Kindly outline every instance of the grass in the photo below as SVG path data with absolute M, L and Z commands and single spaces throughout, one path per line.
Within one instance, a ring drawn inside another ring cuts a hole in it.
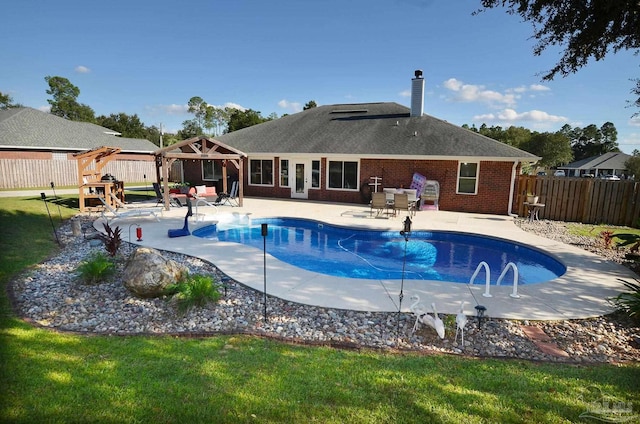
M 247 336 L 220 336 L 201 339 L 139 336 L 85 336 L 55 332 L 34 327 L 13 316 L 3 289 L 1 293 L 0 339 L 0 423 L 135 423 L 146 422 L 169 423 L 306 422 L 401 423 L 488 423 L 501 422 L 562 423 L 575 422 L 601 394 L 632 404 L 640 415 L 640 364 L 577 366 L 509 360 L 463 358 L 450 356 L 345 351 L 328 348 L 291 345 Z M 4 289 L 13 275 L 55 253 L 57 248 L 48 216 L 40 199 L 0 198 L 0 224 L 5 231 L 1 232 L 0 284 Z M 74 214 L 73 198 L 62 200 L 60 214 L 65 219 Z
M 636 228 L 632 228 L 606 225 L 592 225 L 570 224 L 567 229 L 571 234 L 590 237 L 602 242 L 602 238 L 601 234 L 604 232 L 611 232 L 613 235 L 613 244 L 617 243 L 622 240 L 614 236 L 616 233 L 625 234 L 636 234 L 640 235 L 640 229 Z

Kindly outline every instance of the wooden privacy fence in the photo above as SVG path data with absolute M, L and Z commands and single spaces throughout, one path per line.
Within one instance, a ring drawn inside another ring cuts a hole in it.
M 532 193 L 539 196 L 539 203 L 546 205 L 539 212 L 540 219 L 546 219 L 571 222 L 579 222 L 593 224 L 603 224 L 640 227 L 640 183 L 628 180 L 616 181 L 588 178 L 556 177 L 546 176 L 529 176 L 523 175 L 518 177 L 516 184 L 513 209 L 521 216 L 526 216 L 527 210 L 525 205 L 527 193 Z
M 76 160 L 43 160 L 21 159 L 1 159 L 0 164 L 0 188 L 7 189 L 39 187 L 47 187 L 52 181 L 57 186 L 78 186 L 78 164 Z M 143 182 L 146 175 L 146 181 L 154 182 L 156 177 L 155 165 L 153 161 L 116 160 L 109 163 L 105 168 L 105 172 L 109 173 L 126 182 Z

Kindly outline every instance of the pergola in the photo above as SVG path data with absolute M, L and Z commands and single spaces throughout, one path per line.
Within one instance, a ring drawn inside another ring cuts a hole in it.
M 115 183 L 112 181 L 101 181 L 103 169 L 111 160 L 115 159 L 117 154 L 122 150 L 117 147 L 102 146 L 93 149 L 73 154 L 77 160 L 78 166 L 79 210 L 84 213 L 87 209 L 85 203 L 85 199 L 96 198 L 103 196 L 105 201 L 112 206 L 111 191 L 111 186 Z M 89 194 L 85 193 L 85 189 L 102 189 L 102 194 Z M 123 190 L 123 187 L 118 187 L 117 190 Z
M 228 193 L 227 180 L 227 166 L 230 162 L 238 171 L 238 200 L 239 206 L 243 206 L 243 179 L 244 175 L 243 164 L 243 158 L 247 156 L 245 153 L 232 147 L 213 139 L 202 136 L 198 136 L 163 148 L 158 150 L 153 153 L 156 159 L 156 178 L 158 183 L 162 183 L 163 191 L 163 201 L 165 209 L 169 210 L 170 205 L 169 190 L 169 170 L 172 164 L 177 160 L 217 160 L 222 161 L 223 185 L 223 192 Z

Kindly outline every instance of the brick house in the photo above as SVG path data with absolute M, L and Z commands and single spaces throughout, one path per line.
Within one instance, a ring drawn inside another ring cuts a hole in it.
M 439 209 L 443 210 L 497 214 L 511 214 L 514 182 L 522 163 L 536 162 L 539 157 L 423 113 L 424 83 L 421 71 L 416 71 L 412 84 L 411 109 L 396 103 L 341 104 L 320 106 L 264 123 L 219 136 L 214 140 L 245 153 L 242 187 L 245 196 L 305 199 L 332 202 L 367 203 L 370 199 L 371 177 L 382 177 L 382 187 L 409 187 L 415 172 L 440 183 Z M 239 175 L 231 173 L 227 178 L 237 179 Z
M 28 107 L 0 110 L 0 188 L 23 188 L 48 186 L 51 181 L 60 186 L 76 185 L 78 181 L 78 164 L 73 154 L 103 146 L 117 147 L 122 151 L 106 166 L 105 171 L 126 182 L 141 182 L 147 177 L 152 178 L 155 171 L 154 157 L 150 154 L 158 147 L 146 139 L 121 138 L 117 132 L 91 123 L 70 121 L 60 117 Z

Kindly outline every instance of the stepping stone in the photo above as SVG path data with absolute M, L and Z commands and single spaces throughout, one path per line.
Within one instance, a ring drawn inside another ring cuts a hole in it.
M 535 326 L 528 326 L 520 325 L 520 327 L 524 333 L 543 353 L 554 356 L 561 357 L 569 357 L 570 355 L 566 352 L 562 350 L 558 347 L 556 343 L 552 342 L 551 338 L 540 328 Z

